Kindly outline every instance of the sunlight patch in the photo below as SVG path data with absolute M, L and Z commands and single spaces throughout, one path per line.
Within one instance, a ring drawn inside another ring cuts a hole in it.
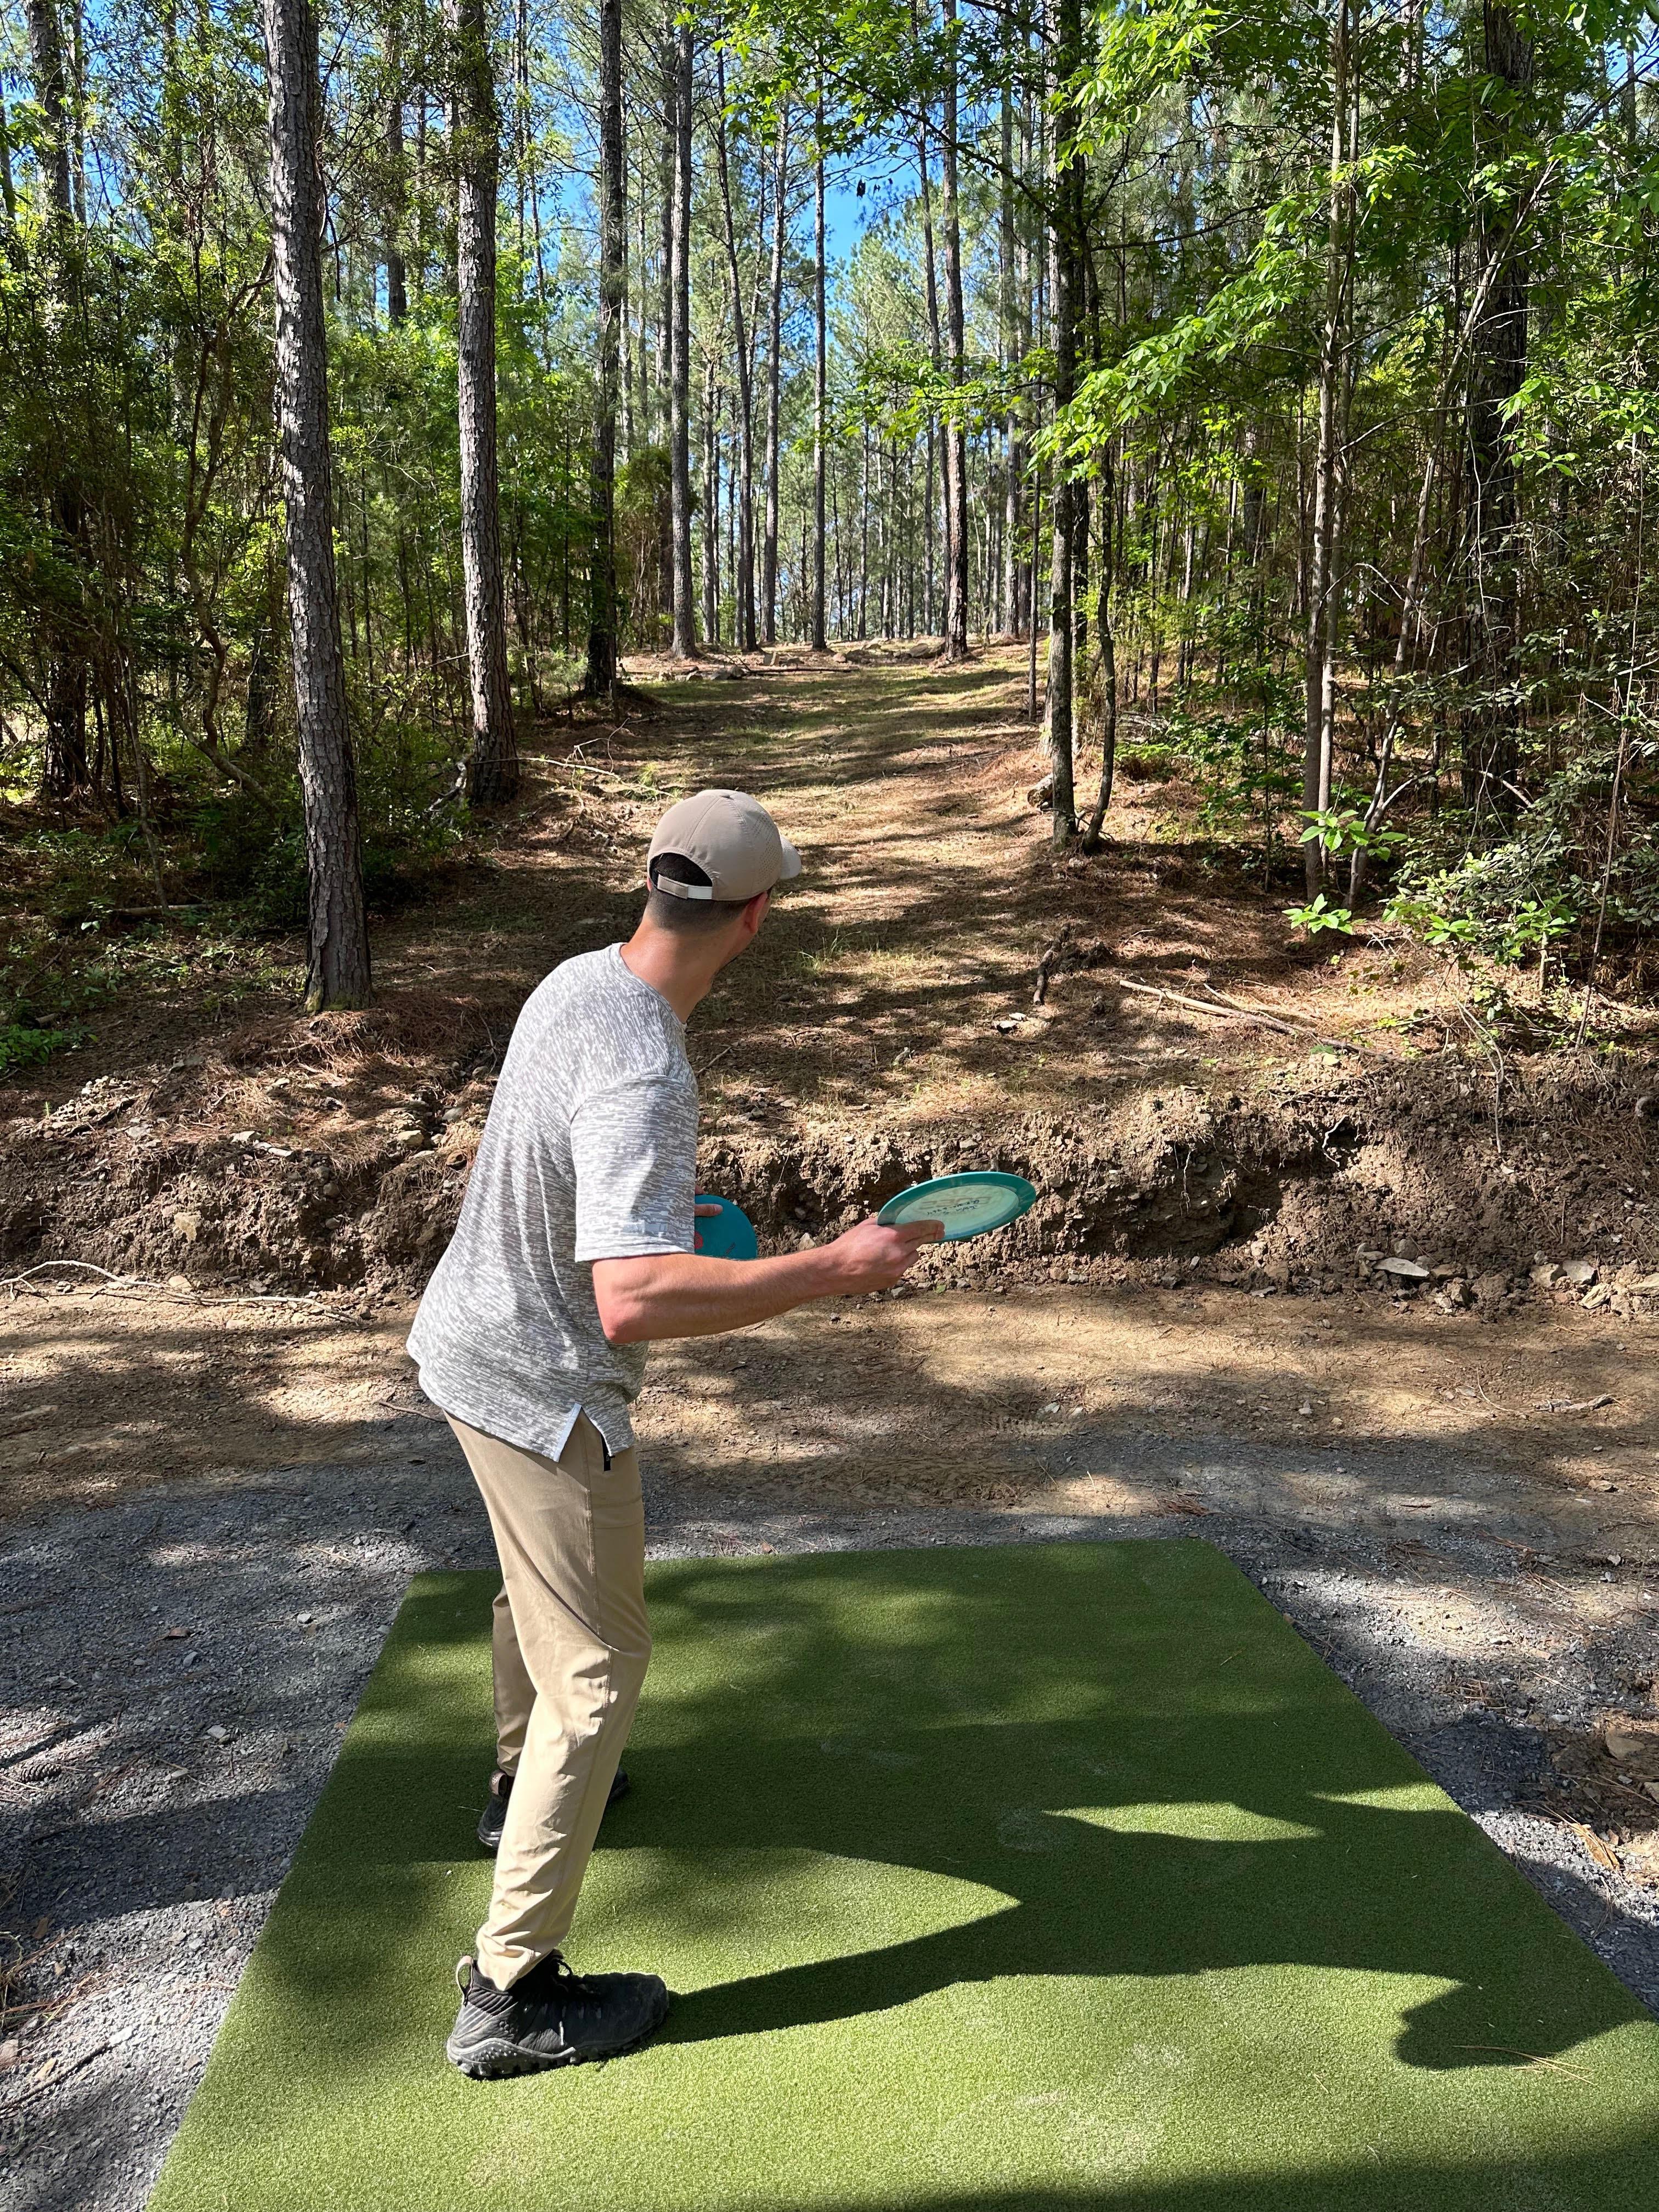
M 1321 1830 L 1224 1802 L 1140 1803 L 1115 1806 L 1067 1808 L 1054 1817 L 1075 1820 L 1124 1834 L 1166 1836 L 1182 1840 L 1233 1844 L 1244 1844 L 1317 1839 Z
M 1019 1900 L 985 1884 L 943 1874 L 807 1850 L 728 1849 L 690 1851 L 641 1848 L 596 1859 L 584 1896 L 584 1913 L 626 1929 L 641 1954 L 672 1942 L 688 1966 L 692 1954 L 707 1981 L 724 1979 L 720 1961 L 740 1935 L 758 1971 L 775 1972 L 915 1942 L 1008 1911 Z M 703 1985 L 688 1972 L 684 1987 Z
M 1431 1782 L 1425 1781 L 1373 1789 L 1341 1792 L 1319 1791 L 1312 1794 L 1322 1802 L 1359 1808 L 1397 1812 L 1444 1813 L 1452 1808 L 1445 1793 Z

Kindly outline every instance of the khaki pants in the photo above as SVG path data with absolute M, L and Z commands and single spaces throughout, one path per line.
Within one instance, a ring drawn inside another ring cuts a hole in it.
M 494 1609 L 493 1660 L 499 1765 L 514 1776 L 488 1917 L 477 1939 L 477 1965 L 499 1988 L 507 1986 L 563 1942 L 642 1686 L 652 1647 L 643 1594 L 643 1515 L 637 1453 L 629 1449 L 609 1463 L 599 1431 L 580 1415 L 557 1461 L 502 1442 L 451 1419 L 489 1512 L 505 1583 Z

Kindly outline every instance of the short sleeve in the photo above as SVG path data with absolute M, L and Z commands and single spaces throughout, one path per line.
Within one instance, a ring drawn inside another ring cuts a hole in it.
M 570 1121 L 570 1142 L 575 1185 L 574 1259 L 578 1261 L 693 1251 L 696 1109 L 680 1085 L 665 1078 L 647 1078 L 606 1090 L 586 1100 Z

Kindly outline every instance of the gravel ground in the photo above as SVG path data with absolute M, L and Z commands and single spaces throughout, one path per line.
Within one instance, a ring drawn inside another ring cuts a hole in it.
M 488 1565 L 488 1526 L 447 1431 L 416 1417 L 387 1425 L 388 1459 L 372 1468 L 319 1466 L 148 1492 L 125 1504 L 46 1517 L 0 1534 L 0 1667 L 6 1716 L 0 1741 L 0 1913 L 11 2008 L 0 2049 L 0 2204 L 8 2212 L 135 2212 L 144 2202 L 410 1576 L 421 1568 Z M 1659 1895 L 1596 1863 L 1568 1829 L 1532 1809 L 1553 1741 L 1590 1732 L 1610 1705 L 1634 1709 L 1632 1659 L 1651 1654 L 1654 1586 L 1578 1559 L 1542 1573 L 1510 1543 L 1440 1524 L 1419 1526 L 1411 1540 L 1219 1510 L 1203 1516 L 1079 1518 L 926 1508 L 790 1511 L 696 1489 L 682 1477 L 647 1475 L 651 1552 L 659 1557 L 1137 1535 L 1203 1535 L 1228 1552 L 1639 1996 L 1659 2008 Z M 1259 1499 L 1271 1489 L 1279 1458 L 1263 1446 L 1211 1450 L 1208 1494 Z M 1428 1618 L 1460 1622 L 1457 1654 L 1425 1628 Z M 1594 1607 L 1563 1608 L 1575 1581 L 1595 1584 Z M 1422 1474 L 1404 1459 L 1392 1478 L 1409 1490 Z M 480 1789 L 489 1755 L 481 1713 Z M 1148 1437 L 1146 1461 L 1174 1448 Z

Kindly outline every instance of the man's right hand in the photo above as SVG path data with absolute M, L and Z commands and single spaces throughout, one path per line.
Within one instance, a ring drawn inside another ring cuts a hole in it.
M 919 1220 L 886 1226 L 872 1215 L 822 1249 L 823 1258 L 835 1273 L 834 1291 L 845 1296 L 884 1290 L 896 1283 L 915 1261 L 921 1246 L 942 1239 L 945 1225 L 938 1220 Z
M 751 1261 L 724 1260 L 694 1252 L 595 1259 L 592 1264 L 593 1291 L 600 1322 L 609 1342 L 629 1344 L 725 1333 L 775 1317 L 817 1298 L 860 1294 L 890 1288 L 911 1267 L 922 1244 L 941 1238 L 944 1224 L 930 1219 L 888 1227 L 872 1217 L 828 1244 Z

